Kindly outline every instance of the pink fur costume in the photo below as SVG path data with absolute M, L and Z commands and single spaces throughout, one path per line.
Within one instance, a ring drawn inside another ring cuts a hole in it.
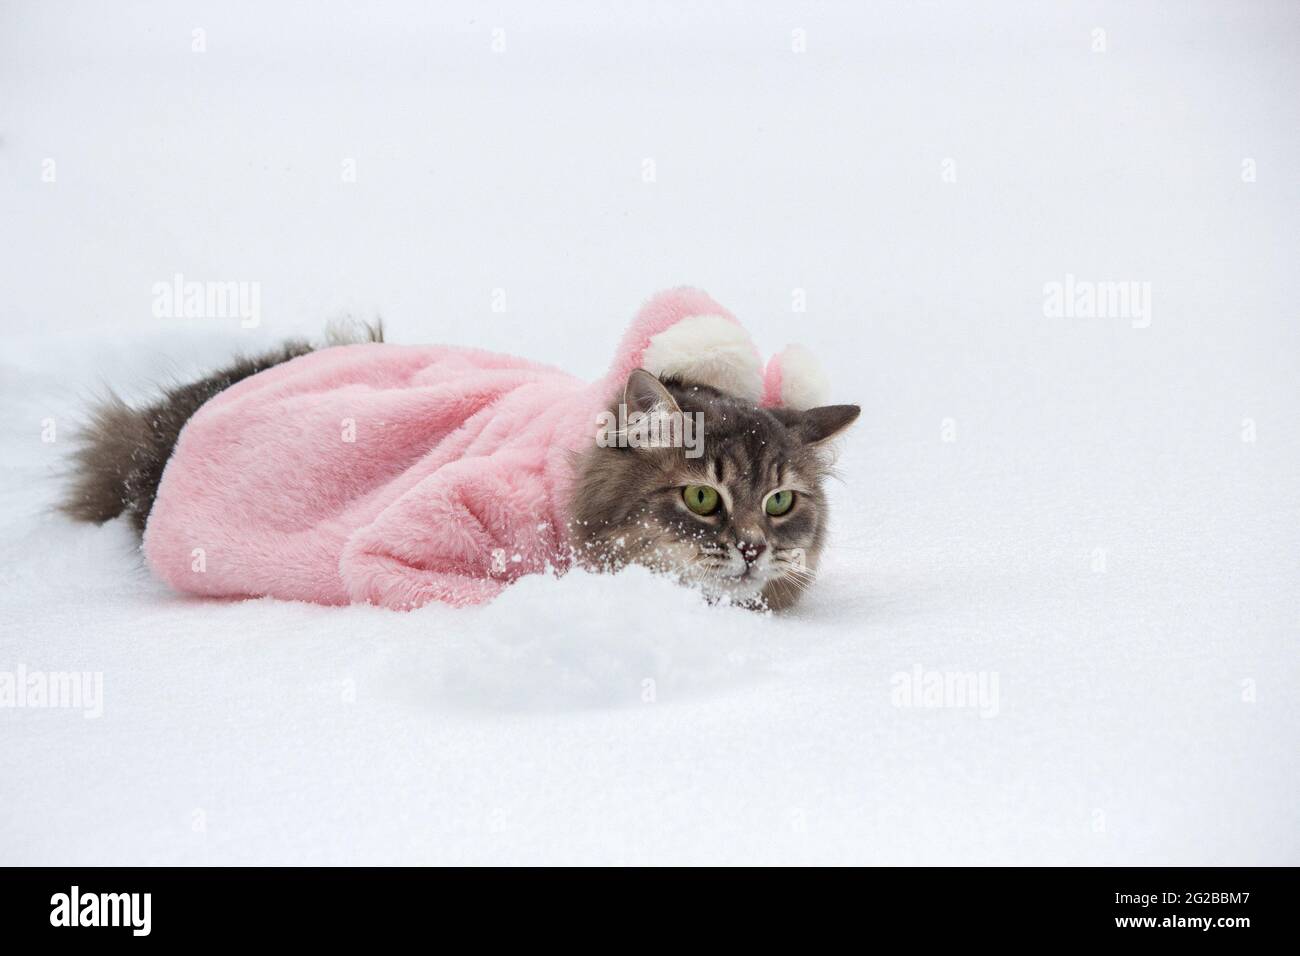
M 597 421 L 637 366 L 771 405 L 805 408 L 824 402 L 825 383 L 807 352 L 793 345 L 763 367 L 750 338 L 732 315 L 701 291 L 685 288 L 663 292 L 647 302 L 624 335 L 607 376 L 590 384 L 554 368 L 513 357 L 454 347 L 359 344 L 315 351 L 245 379 L 205 403 L 184 428 L 166 468 L 144 535 L 143 549 L 152 571 L 181 593 L 222 597 L 270 596 L 328 604 L 367 603 L 407 610 L 435 600 L 458 606 L 486 602 L 520 575 L 568 567 L 567 509 L 573 481 L 571 454 L 595 440 Z

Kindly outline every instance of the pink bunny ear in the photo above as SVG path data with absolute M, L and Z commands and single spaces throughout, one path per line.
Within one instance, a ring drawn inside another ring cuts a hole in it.
M 782 407 L 797 410 L 804 410 L 826 404 L 829 400 L 829 382 L 820 365 L 811 353 L 801 345 L 791 344 L 770 359 L 765 370 L 762 405 L 768 407 Z

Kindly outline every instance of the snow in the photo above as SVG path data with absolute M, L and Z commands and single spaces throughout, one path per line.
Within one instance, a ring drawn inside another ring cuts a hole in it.
M 82 3 L 0 9 L 0 315 L 6 338 L 0 362 L 0 670 L 102 673 L 103 716 L 35 706 L 0 708 L 0 864 L 456 863 L 1300 863 L 1297 356 L 1297 8 L 1283 4 L 835 5 L 571 7 L 519 4 L 357 7 Z M 455 342 L 517 353 L 596 376 L 641 299 L 679 282 L 701 285 L 744 320 L 767 354 L 800 340 L 826 365 L 836 399 L 865 409 L 843 448 L 826 571 L 802 608 L 781 617 L 713 606 L 645 572 L 526 579 L 489 608 L 413 612 L 180 599 L 147 576 L 126 525 L 74 526 L 49 511 L 76 410 L 106 382 L 130 394 L 349 314 L 384 317 L 392 342 Z M 262 320 L 155 318 L 150 288 L 174 277 L 260 282 Z M 1048 317 L 1043 286 L 1069 278 L 1151 283 L 1150 317 Z M 921 706 L 929 673 L 982 676 L 995 706 Z M 923 694 L 900 707 L 918 668 Z

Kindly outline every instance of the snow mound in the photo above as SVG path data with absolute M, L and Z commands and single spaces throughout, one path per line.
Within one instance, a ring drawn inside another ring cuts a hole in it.
M 477 636 L 465 640 L 459 654 L 447 656 L 452 663 L 440 674 L 440 697 L 470 709 L 537 710 L 631 706 L 653 702 L 664 692 L 678 698 L 757 679 L 764 669 L 757 646 L 771 615 L 738 608 L 709 606 L 700 594 L 641 568 L 630 568 L 616 575 L 598 575 L 579 570 L 558 578 L 541 575 L 522 578 L 489 606 L 464 613 Z M 433 608 L 414 613 L 437 618 L 449 616 L 447 609 Z

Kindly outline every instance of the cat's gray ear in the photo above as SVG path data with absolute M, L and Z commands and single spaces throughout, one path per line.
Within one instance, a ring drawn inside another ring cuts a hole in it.
M 624 401 L 628 413 L 637 412 L 647 413 L 656 409 L 670 413 L 681 411 L 672 395 L 656 376 L 645 370 L 638 368 L 631 372 L 625 386 Z
M 800 435 L 807 444 L 819 444 L 830 440 L 841 434 L 859 417 L 860 407 L 856 405 L 828 405 L 812 408 L 801 412 L 798 427 Z

